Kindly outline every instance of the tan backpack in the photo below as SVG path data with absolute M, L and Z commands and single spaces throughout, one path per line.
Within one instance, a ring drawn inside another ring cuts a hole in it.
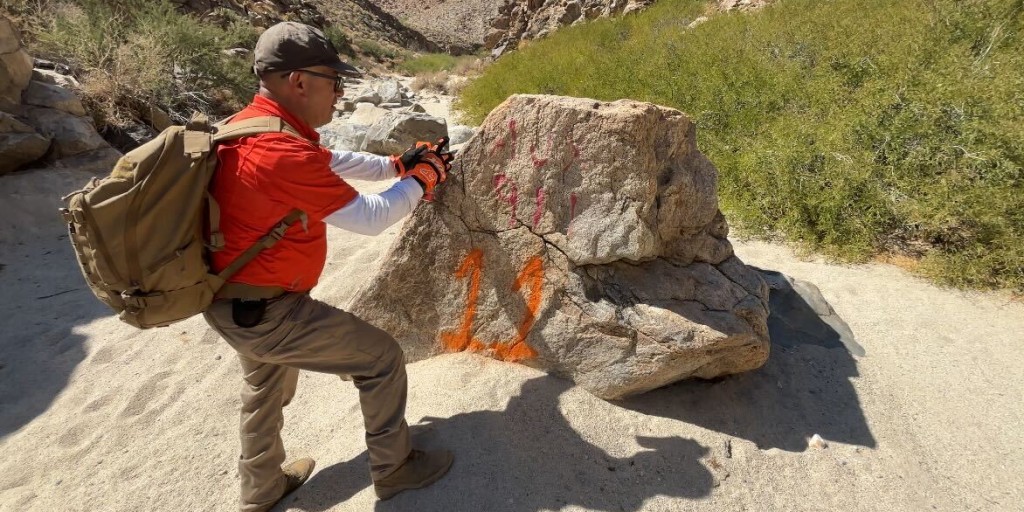
M 219 251 L 225 246 L 219 228 L 219 207 L 206 190 L 217 166 L 215 147 L 217 143 L 268 132 L 284 132 L 301 138 L 298 132 L 276 117 L 259 117 L 228 124 L 211 124 L 205 116 L 197 113 L 186 126 L 172 126 L 150 141 L 124 155 L 107 178 L 94 179 L 83 188 L 64 197 L 67 207 L 60 210 L 68 224 L 69 236 L 87 284 L 98 298 L 118 313 L 120 319 L 139 328 L 166 326 L 204 311 L 227 280 L 264 249 L 273 246 L 293 223 L 306 218 L 300 210 L 294 210 L 260 240 L 218 274 L 211 273 L 206 256 L 208 251 Z M 209 240 L 203 239 L 206 226 L 210 232 Z

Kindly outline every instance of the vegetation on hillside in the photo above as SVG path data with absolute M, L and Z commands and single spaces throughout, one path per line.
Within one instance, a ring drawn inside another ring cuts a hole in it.
M 83 85 L 78 92 L 98 125 L 126 126 L 142 121 L 152 105 L 169 112 L 174 122 L 184 123 L 195 110 L 217 116 L 234 112 L 249 101 L 258 86 L 251 70 L 252 55 L 244 51 L 233 53 L 232 49 L 252 50 L 261 32 L 238 13 L 222 8 L 202 18 L 184 13 L 168 0 L 2 0 L 0 12 L 14 19 L 30 52 L 35 56 L 68 66 Z M 331 25 L 324 28 L 326 35 L 342 53 L 359 67 L 379 71 L 381 63 L 388 65 L 407 54 L 375 41 L 351 38 L 341 26 Z
M 80 94 L 99 124 L 128 124 L 150 105 L 157 105 L 168 111 L 176 121 L 183 122 L 195 110 L 211 113 L 223 113 L 244 104 L 255 90 L 256 84 L 247 58 L 226 55 L 221 51 L 236 47 L 251 48 L 259 35 L 245 20 L 235 19 L 225 29 L 177 12 L 170 2 L 149 0 L 85 0 L 67 1 L 47 0 L 21 1 L 5 2 L 4 11 L 18 17 L 30 50 L 36 56 L 69 65 L 82 83 Z
M 706 0 L 661 0 L 650 9 L 639 14 L 572 27 L 502 58 L 464 90 L 458 106 L 478 122 L 511 93 L 540 93 L 591 97 L 604 100 L 631 98 L 676 107 L 692 116 L 700 128 L 698 144 L 719 169 L 721 203 L 732 221 L 749 234 L 785 237 L 808 248 L 853 261 L 885 253 L 912 256 L 919 271 L 956 286 L 1024 289 L 1024 0 L 780 0 L 773 6 L 754 13 L 717 15 L 690 28 L 691 23 L 708 9 Z

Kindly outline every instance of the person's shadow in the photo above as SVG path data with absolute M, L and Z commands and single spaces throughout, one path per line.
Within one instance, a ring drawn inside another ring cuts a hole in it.
M 615 457 L 582 438 L 563 416 L 558 407 L 559 397 L 574 384 L 551 376 L 531 379 L 503 410 L 465 413 L 448 418 L 424 418 L 425 426 L 412 427 L 418 445 L 431 446 L 430 439 L 459 439 L 452 473 L 433 486 L 376 504 L 376 512 L 407 510 L 433 511 L 472 510 L 527 512 L 560 509 L 567 505 L 602 511 L 635 511 L 643 508 L 645 500 L 658 495 L 696 499 L 709 495 L 716 481 L 701 459 L 710 454 L 710 449 L 683 437 L 658 438 L 638 436 L 635 441 L 646 450 L 629 457 Z M 756 371 L 710 381 L 684 381 L 616 403 L 623 408 L 646 414 L 679 420 L 753 442 L 761 449 L 805 450 L 814 433 L 832 441 L 870 447 L 876 446 L 850 379 L 858 375 L 853 354 L 864 355 L 850 330 L 811 283 L 793 280 L 776 272 L 761 271 L 771 287 L 769 329 L 773 348 L 767 365 Z M 336 464 L 316 474 L 286 505 L 311 512 L 327 510 L 369 486 L 366 452 L 354 459 Z
M 567 505 L 575 505 L 589 510 L 630 511 L 640 510 L 647 499 L 660 495 L 695 499 L 708 495 L 714 484 L 712 474 L 699 460 L 710 452 L 694 440 L 680 437 L 636 437 L 636 442 L 645 449 L 633 456 L 616 457 L 584 439 L 566 420 L 558 408 L 559 397 L 574 384 L 549 375 L 527 381 L 519 394 L 511 399 L 504 411 L 482 411 L 459 414 L 449 418 L 423 418 L 420 425 L 412 426 L 415 445 L 432 447 L 434 439 L 458 439 L 455 462 L 448 476 L 426 489 L 403 493 L 390 500 L 376 503 L 377 512 L 408 510 L 431 511 L 475 510 L 529 512 L 560 509 Z M 287 505 L 311 512 L 327 510 L 370 485 L 365 452 L 358 457 L 326 468 L 315 475 Z

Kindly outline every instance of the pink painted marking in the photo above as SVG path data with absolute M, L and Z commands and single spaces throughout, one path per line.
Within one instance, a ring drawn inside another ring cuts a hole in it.
M 571 193 L 570 198 L 570 219 L 566 234 L 568 236 L 570 236 L 572 232 L 573 221 L 574 221 L 576 215 L 577 197 L 575 193 Z
M 506 143 L 504 137 L 500 139 L 496 140 L 492 147 L 490 152 L 492 157 L 501 149 L 505 147 Z
M 509 227 L 514 227 L 516 223 L 516 216 L 518 201 L 518 188 L 515 183 L 511 183 L 509 198 L 509 203 L 511 207 Z
M 514 228 L 518 199 L 518 188 L 514 182 L 510 182 L 505 174 L 498 174 L 493 178 L 496 195 L 498 196 L 499 200 L 510 205 L 511 209 L 509 226 Z M 506 192 L 505 184 L 509 185 Z
M 516 147 L 517 131 L 516 127 L 517 125 L 515 119 L 510 119 L 508 125 L 509 129 L 509 133 L 503 135 L 495 141 L 491 149 L 490 154 L 492 157 L 500 150 L 506 147 L 510 138 L 511 138 L 511 151 L 514 155 Z
M 535 169 L 539 169 L 546 165 L 549 159 L 547 158 L 538 158 L 536 155 L 536 144 L 531 144 L 530 150 L 530 154 L 533 165 Z
M 541 219 L 543 211 L 545 199 L 545 194 L 543 188 L 538 187 L 536 191 L 536 204 L 535 211 L 533 217 L 533 226 L 536 230 Z
M 518 136 L 517 131 L 517 122 L 513 117 L 509 122 L 509 132 L 511 139 L 511 148 L 512 154 L 515 154 L 517 145 L 517 140 Z

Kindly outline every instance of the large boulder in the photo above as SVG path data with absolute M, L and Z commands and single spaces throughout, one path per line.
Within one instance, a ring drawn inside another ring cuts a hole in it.
M 118 160 L 123 156 L 121 152 L 107 144 L 96 149 L 80 153 L 57 160 L 53 164 L 53 168 L 66 168 L 75 169 L 82 172 L 101 176 L 105 176 L 110 174 Z
M 330 149 L 336 150 L 353 151 L 359 151 L 362 146 L 369 127 L 365 125 L 355 124 L 349 121 L 339 118 L 334 120 L 330 123 L 318 129 L 321 136 L 320 142 L 324 146 Z
M 493 111 L 461 153 L 455 169 L 433 203 L 419 207 L 406 224 L 376 276 L 358 294 L 351 309 L 396 337 L 412 361 L 442 352 L 469 350 L 535 366 L 572 379 L 599 397 L 613 399 L 650 390 L 687 377 L 712 378 L 759 368 L 768 358 L 768 289 L 762 277 L 736 258 L 727 239 L 728 226 L 717 205 L 717 170 L 697 149 L 694 124 L 677 110 L 631 101 L 608 102 L 548 96 L 515 95 Z
M 402 153 L 418 141 L 435 141 L 442 137 L 447 136 L 447 125 L 446 120 L 424 114 L 396 112 L 389 111 L 371 125 L 363 144 L 362 151 L 383 155 L 398 154 Z
M 31 80 L 33 65 L 32 59 L 29 55 L 21 46 L 18 32 L 9 20 L 0 15 L 0 110 L 11 112 L 21 103 L 21 95 Z
M 90 119 L 52 108 L 38 107 L 24 107 L 28 123 L 34 127 L 39 133 L 53 139 L 54 143 L 52 158 L 60 158 L 71 156 L 109 146 L 105 140 L 98 134 Z
M 30 126 L 18 120 L 13 116 L 0 111 L 0 175 L 17 169 L 21 166 L 35 161 L 43 157 L 49 148 L 51 140 L 40 135 Z
M 349 122 L 360 125 L 372 125 L 378 120 L 390 112 L 371 103 L 362 102 L 356 105 L 352 115 L 348 118 Z
M 22 94 L 22 103 L 26 105 L 50 108 L 60 110 L 78 116 L 85 116 L 87 113 L 80 99 L 72 92 L 60 86 L 39 81 L 33 79 Z
M 21 47 L 20 36 L 17 30 L 10 21 L 4 16 L 0 15 L 0 54 L 7 54 L 19 50 Z

